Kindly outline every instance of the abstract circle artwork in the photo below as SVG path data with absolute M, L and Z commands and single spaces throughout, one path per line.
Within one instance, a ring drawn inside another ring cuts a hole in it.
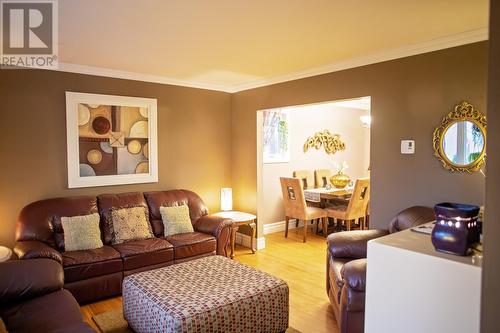
M 142 147 L 141 143 L 137 140 L 132 140 L 128 142 L 127 148 L 129 153 L 134 154 L 139 154 L 141 151 Z
M 87 124 L 89 122 L 90 118 L 90 112 L 89 108 L 85 105 L 83 104 L 79 104 L 78 107 L 78 124 L 79 126 L 83 126 Z
M 142 152 L 144 157 L 148 159 L 149 159 L 149 146 L 147 142 L 146 144 L 144 144 Z
M 101 116 L 99 116 L 94 119 L 92 123 L 92 127 L 96 133 L 102 135 L 107 133 L 110 131 L 111 127 L 110 121 L 106 118 Z
M 80 171 L 80 175 L 83 177 L 87 177 L 96 176 L 94 169 L 89 165 L 87 164 L 80 164 L 79 167 Z
M 148 138 L 148 121 L 138 121 L 132 125 L 130 131 L 130 137 L 133 138 Z
M 136 174 L 149 173 L 149 163 L 146 161 L 145 161 L 137 164 L 135 172 Z
M 139 107 L 139 112 L 142 117 L 147 118 L 148 118 L 148 108 L 142 107 L 140 109 Z
M 100 163 L 102 160 L 102 154 L 99 150 L 95 149 L 91 150 L 87 153 L 87 161 L 91 164 L 95 165 Z

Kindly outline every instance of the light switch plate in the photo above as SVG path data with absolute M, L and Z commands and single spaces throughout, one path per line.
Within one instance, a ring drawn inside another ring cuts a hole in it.
M 414 154 L 415 152 L 415 141 L 413 140 L 401 140 L 401 154 Z

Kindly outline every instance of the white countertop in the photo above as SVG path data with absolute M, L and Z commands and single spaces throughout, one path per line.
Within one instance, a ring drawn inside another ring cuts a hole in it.
M 435 250 L 431 241 L 431 235 L 415 232 L 409 229 L 385 236 L 369 241 L 376 243 L 414 252 L 460 263 L 475 266 L 480 270 L 481 266 L 473 263 L 473 255 L 465 256 L 459 256 L 440 252 Z

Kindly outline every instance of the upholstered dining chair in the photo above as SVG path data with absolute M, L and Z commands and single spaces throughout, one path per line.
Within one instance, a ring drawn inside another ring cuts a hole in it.
M 331 205 L 325 209 L 327 212 L 329 218 L 333 218 L 335 223 L 335 219 L 345 221 L 347 226 L 348 232 L 351 228 L 351 222 L 354 221 L 359 220 L 360 225 L 360 229 L 364 229 L 366 214 L 368 205 L 370 198 L 370 178 L 358 178 L 356 181 L 352 195 L 347 205 Z
M 312 170 L 296 170 L 294 171 L 293 172 L 293 177 L 301 179 L 303 183 L 303 188 L 306 189 L 311 189 L 315 187 L 314 174 Z
M 292 219 L 302 220 L 304 224 L 303 237 L 303 242 L 306 242 L 307 234 L 308 222 L 317 219 L 322 219 L 323 230 L 326 230 L 327 226 L 327 212 L 323 209 L 316 207 L 311 207 L 306 205 L 303 189 L 303 184 L 301 179 L 297 178 L 287 178 L 281 177 L 280 179 L 285 210 L 285 218 L 286 222 L 285 231 L 285 237 L 288 237 L 289 221 Z
M 332 171 L 329 169 L 318 169 L 314 171 L 316 188 L 321 188 L 325 187 L 329 184 L 329 180 L 332 175 Z

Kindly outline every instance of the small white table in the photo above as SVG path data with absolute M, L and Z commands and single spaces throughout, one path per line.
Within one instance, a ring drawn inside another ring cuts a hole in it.
M 251 249 L 254 254 L 256 250 L 255 248 L 254 241 L 256 236 L 257 222 L 257 217 L 253 214 L 237 211 L 223 211 L 213 214 L 213 215 L 225 218 L 229 218 L 234 221 L 230 239 L 231 251 L 231 258 L 234 259 L 234 253 L 236 233 L 241 225 L 247 225 L 252 228 L 251 243 Z
M 10 259 L 12 255 L 12 251 L 8 248 L 3 246 L 0 246 L 0 262 L 4 262 Z

